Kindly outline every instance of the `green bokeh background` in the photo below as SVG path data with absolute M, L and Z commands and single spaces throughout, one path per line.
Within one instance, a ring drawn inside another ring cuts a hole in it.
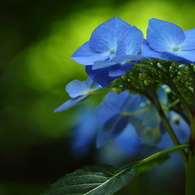
M 70 55 L 82 44 L 89 39 L 91 32 L 101 23 L 115 16 L 119 17 L 142 30 L 145 34 L 149 18 L 156 18 L 169 21 L 177 24 L 185 30 L 195 28 L 194 16 L 195 10 L 195 3 L 191 0 L 186 1 L 178 0 L 128 0 L 103 0 L 95 1 L 87 0 L 83 1 L 75 0 L 0 0 L 0 84 L 1 88 L 0 107 L 0 194 L 5 195 L 35 195 L 48 189 L 50 184 L 67 173 L 85 165 L 94 163 L 91 156 L 83 160 L 77 161 L 72 157 L 65 139 L 74 123 L 71 116 L 73 115 L 75 108 L 59 113 L 53 113 L 54 109 L 69 98 L 64 89 L 67 83 L 74 79 L 85 80 L 87 76 L 84 71 L 84 66 L 78 64 L 70 59 Z M 143 194 L 147 193 L 154 194 L 165 194 L 167 193 L 151 187 L 149 188 L 140 184 L 139 180 L 135 180 L 133 185 L 127 187 L 118 194 Z

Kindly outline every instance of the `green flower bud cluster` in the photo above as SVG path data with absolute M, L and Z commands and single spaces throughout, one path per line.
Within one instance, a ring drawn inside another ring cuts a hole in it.
M 159 67 L 158 68 L 157 70 L 156 66 L 157 66 L 161 66 L 162 65 L 158 62 L 154 60 L 146 60 L 139 63 L 140 64 L 135 64 L 134 68 L 130 70 L 130 71 L 113 81 L 110 86 L 114 90 L 118 93 L 119 93 L 122 91 L 127 90 L 131 93 L 135 93 L 140 95 L 144 95 L 146 90 L 147 92 L 148 90 L 148 88 L 151 84 L 156 83 L 161 83 L 162 78 L 163 80 L 163 75 L 161 72 Z
M 110 86 L 116 93 L 120 93 L 122 91 L 127 90 L 131 93 L 135 93 L 141 95 L 145 95 L 146 93 L 150 93 L 151 85 L 155 83 L 158 86 L 162 84 L 166 84 L 173 90 L 173 94 L 175 88 L 177 88 L 186 101 L 191 105 L 193 100 L 192 95 L 194 91 L 195 81 L 195 64 L 181 64 L 177 62 L 173 61 L 169 61 L 156 59 L 146 60 L 142 61 L 138 64 L 134 63 L 135 67 L 125 74 L 113 81 Z

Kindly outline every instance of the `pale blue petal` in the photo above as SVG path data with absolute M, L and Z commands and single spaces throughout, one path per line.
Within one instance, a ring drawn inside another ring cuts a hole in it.
M 116 64 L 116 62 L 110 61 L 96 61 L 93 63 L 92 70 L 94 70 L 104 68 L 109 67 Z
M 185 41 L 180 47 L 181 50 L 194 50 L 195 48 L 195 29 L 190 29 L 192 30 L 188 30 L 184 31 L 185 37 Z
M 92 65 L 94 61 L 96 61 L 103 60 L 101 61 L 108 59 L 110 55 L 109 52 L 102 53 L 98 53 L 91 49 L 89 44 L 89 40 L 88 42 L 84 43 L 82 46 L 77 49 L 71 57 L 71 59 L 72 59 L 78 63 L 84 65 Z
M 158 92 L 157 92 L 160 103 L 164 104 L 162 105 L 167 105 L 167 101 L 168 101 L 167 97 L 167 93 L 166 93 L 164 88 L 162 87 L 161 86 Z
M 170 22 L 165 21 L 153 18 L 149 20 L 149 25 L 147 31 L 147 40 L 149 44 L 150 47 L 154 50 L 160 52 L 170 51 L 172 50 L 174 46 L 178 46 L 182 44 L 185 40 L 185 36 L 183 30 L 178 26 Z
M 132 26 L 129 24 L 117 17 L 115 17 L 103 23 L 96 28 L 93 32 L 90 39 L 90 46 L 94 51 L 99 52 L 105 52 L 110 50 L 111 49 L 116 49 L 117 47 L 117 42 L 120 37 Z
M 191 50 L 187 51 L 170 51 L 163 54 L 163 56 L 167 58 L 167 60 L 171 60 L 178 61 L 182 63 L 194 63 L 195 61 L 195 50 Z M 171 54 L 166 56 L 166 53 L 169 54 Z
M 167 58 L 163 57 L 162 53 L 155 51 L 150 47 L 147 41 L 144 41 L 142 48 L 141 55 L 147 58 L 152 58 L 161 59 L 165 59 Z
M 69 100 L 64 103 L 60 106 L 54 110 L 54 112 L 58 112 L 61 111 L 66 110 L 78 104 L 83 101 L 90 96 L 88 95 L 84 95 L 86 96 L 80 96 Z
M 80 96 L 80 95 L 84 95 L 88 94 L 90 90 L 89 86 L 87 86 L 85 81 L 73 80 L 75 81 L 72 81 L 69 83 L 68 84 L 66 87 L 66 91 L 68 92 L 70 97 L 74 98 Z
M 118 45 L 116 53 L 116 55 L 135 55 L 139 53 L 141 49 L 141 46 L 143 42 L 143 34 L 139 29 L 134 26 L 132 26 L 118 41 Z
M 102 87 L 98 85 L 99 84 L 95 82 L 90 78 L 88 78 L 85 82 L 86 85 L 91 91 L 92 89 L 95 90 L 102 88 Z
M 149 110 L 148 112 L 147 110 L 147 112 L 144 118 L 143 119 L 142 125 L 143 123 L 143 125 L 151 128 L 155 127 L 160 124 L 161 119 L 160 118 L 156 109 L 152 103 L 151 106 Z

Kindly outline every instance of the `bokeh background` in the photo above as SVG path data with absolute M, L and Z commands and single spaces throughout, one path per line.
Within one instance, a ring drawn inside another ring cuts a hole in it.
M 72 171 L 83 166 L 85 164 L 94 164 L 93 151 L 86 158 L 78 160 L 71 153 L 67 139 L 74 124 L 74 114 L 75 108 L 59 113 L 53 113 L 53 110 L 69 98 L 64 89 L 67 83 L 74 79 L 85 80 L 87 77 L 84 70 L 84 66 L 78 64 L 70 59 L 71 54 L 82 44 L 89 39 L 91 33 L 98 25 L 111 18 L 117 16 L 129 23 L 136 26 L 145 33 L 149 19 L 153 17 L 175 23 L 180 26 L 185 30 L 195 28 L 194 16 L 195 10 L 195 4 L 193 0 L 184 1 L 180 0 L 102 0 L 95 1 L 87 0 L 83 1 L 76 0 L 0 0 L 0 7 L 0 95 L 0 195 L 34 195 L 39 194 L 50 188 L 50 184 L 55 182 L 59 178 Z M 132 185 L 128 186 L 122 191 L 119 194 L 171 194 L 160 189 L 142 184 L 136 179 Z

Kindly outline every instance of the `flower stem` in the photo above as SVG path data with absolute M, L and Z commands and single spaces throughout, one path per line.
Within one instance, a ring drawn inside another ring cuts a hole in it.
M 151 90 L 153 99 L 153 103 L 156 108 L 161 119 L 163 124 L 164 124 L 165 128 L 170 136 L 172 140 L 175 145 L 176 146 L 177 146 L 181 145 L 171 126 L 169 123 L 160 103 L 156 93 L 155 86 L 153 86 L 155 85 L 151 86 Z M 187 155 L 185 151 L 183 150 L 181 150 L 179 151 L 182 158 L 184 162 L 185 166 L 187 166 Z
M 189 140 L 190 146 L 188 150 L 188 164 L 186 172 L 186 195 L 194 195 L 195 193 L 195 114 L 194 112 L 191 116 L 190 114 L 190 125 L 191 129 L 190 136 L 190 142 Z
M 150 162 L 151 161 L 163 156 L 164 155 L 166 155 L 175 151 L 182 150 L 189 147 L 191 145 L 187 144 L 182 144 L 184 145 L 175 146 L 164 150 L 154 154 L 142 160 L 137 163 L 135 163 L 134 168 L 138 168 L 138 167 Z

